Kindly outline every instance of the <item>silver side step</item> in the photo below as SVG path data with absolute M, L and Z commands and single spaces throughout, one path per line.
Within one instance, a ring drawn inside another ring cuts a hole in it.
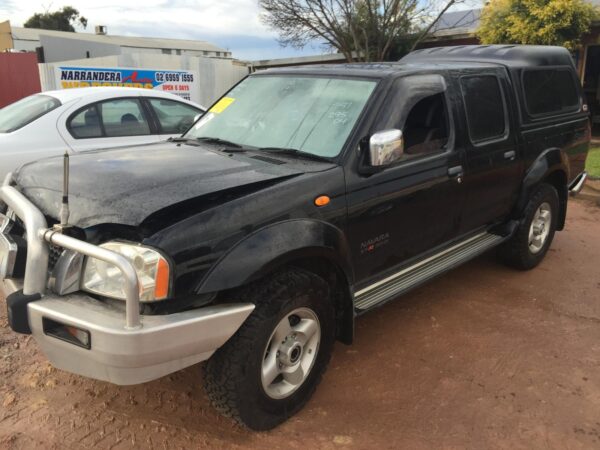
M 508 237 L 501 236 L 484 232 L 463 241 L 437 254 L 425 259 L 355 293 L 355 307 L 359 310 L 365 310 L 392 299 L 401 294 L 448 270 L 453 268 L 473 258 L 498 245 Z
M 585 184 L 588 177 L 588 172 L 584 171 L 575 178 L 569 187 L 569 191 L 572 196 L 575 196 L 579 194 L 583 188 Z

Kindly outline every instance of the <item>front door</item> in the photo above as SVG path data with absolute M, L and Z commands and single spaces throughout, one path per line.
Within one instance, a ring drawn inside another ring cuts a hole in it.
M 397 163 L 371 175 L 360 174 L 360 169 L 347 171 L 348 233 L 355 271 L 356 287 L 360 289 L 398 270 L 413 259 L 457 237 L 465 195 L 462 179 L 462 149 L 456 148 L 455 139 L 453 113 L 449 108 L 450 103 L 444 78 L 439 75 L 414 77 L 402 77 L 394 83 L 382 112 L 380 119 L 376 120 L 375 131 L 393 128 L 402 129 L 405 143 L 405 154 Z

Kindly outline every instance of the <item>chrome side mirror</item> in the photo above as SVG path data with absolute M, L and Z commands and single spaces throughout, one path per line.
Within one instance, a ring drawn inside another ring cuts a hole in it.
M 391 129 L 377 132 L 370 137 L 369 146 L 370 166 L 379 167 L 389 165 L 399 160 L 404 155 L 404 143 L 402 131 L 397 129 Z

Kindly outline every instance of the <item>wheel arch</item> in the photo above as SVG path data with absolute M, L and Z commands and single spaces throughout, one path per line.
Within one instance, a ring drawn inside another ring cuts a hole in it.
M 314 273 L 324 279 L 330 286 L 336 311 L 336 335 L 339 340 L 348 344 L 352 343 L 354 331 L 354 312 L 351 287 L 353 283 L 353 271 L 351 263 L 349 247 L 344 234 L 340 229 L 327 222 L 311 219 L 294 219 L 269 225 L 251 234 L 237 244 L 224 255 L 220 259 L 194 290 L 198 294 L 226 291 L 237 288 L 266 277 L 285 267 L 295 266 Z
M 515 217 L 520 217 L 526 206 L 530 197 L 537 187 L 542 183 L 546 183 L 552 185 L 557 191 L 559 198 L 559 206 L 557 226 L 556 230 L 563 230 L 565 225 L 568 197 L 568 179 L 569 177 L 568 160 L 564 152 L 557 148 L 550 148 L 541 153 L 526 171 L 517 203 Z

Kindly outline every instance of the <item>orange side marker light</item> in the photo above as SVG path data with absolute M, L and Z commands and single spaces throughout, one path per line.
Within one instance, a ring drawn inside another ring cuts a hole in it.
M 331 198 L 325 195 L 323 195 L 318 197 L 314 200 L 314 204 L 319 207 L 325 206 L 325 205 L 329 204 Z

